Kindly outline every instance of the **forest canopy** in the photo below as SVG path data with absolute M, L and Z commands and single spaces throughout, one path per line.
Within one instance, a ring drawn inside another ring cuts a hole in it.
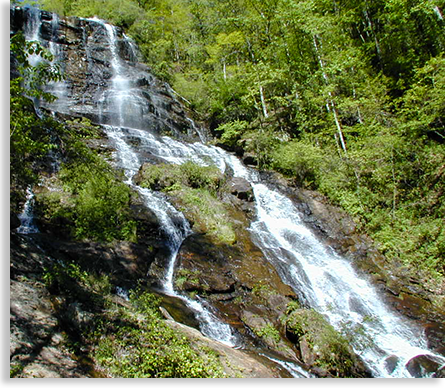
M 445 23 L 443 17 L 445 2 L 441 0 L 81 0 L 39 0 L 40 6 L 63 15 L 102 18 L 122 28 L 138 44 L 141 56 L 157 76 L 169 82 L 187 106 L 194 118 L 206 124 L 224 147 L 231 149 L 239 148 L 254 155 L 260 167 L 281 172 L 299 186 L 318 190 L 354 216 L 360 227 L 376 241 L 380 249 L 395 266 L 404 266 L 410 271 L 438 280 L 445 275 L 444 189 L 445 159 Z

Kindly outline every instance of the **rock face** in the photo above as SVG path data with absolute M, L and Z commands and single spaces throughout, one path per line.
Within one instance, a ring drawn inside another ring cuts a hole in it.
M 252 202 L 254 198 L 253 190 L 249 182 L 246 179 L 236 177 L 231 179 L 228 185 L 230 190 L 231 194 L 242 200 L 246 200 L 250 202 Z
M 75 378 L 88 377 L 91 372 L 79 365 L 74 355 L 63 345 L 62 336 L 51 297 L 41 280 L 44 267 L 51 265 L 51 261 L 32 240 L 13 234 L 11 240 L 11 257 L 10 266 L 11 270 L 10 293 L 10 350 L 11 376 L 26 377 L 55 378 Z
M 48 90 L 58 97 L 57 101 L 44 106 L 55 112 L 76 117 L 88 117 L 93 123 L 104 124 L 116 122 L 118 111 L 112 102 L 109 85 L 111 84 L 113 75 L 111 50 L 107 49 L 116 39 L 118 53 L 121 59 L 120 67 L 123 74 L 131 79 L 128 89 L 128 94 L 131 98 L 131 104 L 126 105 L 122 126 L 143 129 L 148 128 L 155 133 L 172 133 L 178 136 L 198 136 L 191 122 L 186 118 L 184 109 L 175 98 L 170 87 L 153 76 L 148 67 L 138 62 L 138 54 L 129 40 L 123 38 L 122 30 L 114 29 L 114 36 L 101 21 L 94 19 L 71 18 L 59 19 L 57 15 L 30 7 L 10 7 L 11 33 L 23 30 L 27 36 L 39 39 L 44 46 L 50 48 L 55 57 L 55 61 L 60 64 L 66 78 L 63 83 L 53 85 L 53 90 Z M 14 72 L 13 62 L 10 70 Z

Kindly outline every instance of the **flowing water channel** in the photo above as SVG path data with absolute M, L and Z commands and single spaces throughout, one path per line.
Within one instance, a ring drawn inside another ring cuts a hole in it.
M 125 171 L 126 183 L 138 191 L 148 207 L 156 214 L 163 229 L 169 240 L 170 256 L 169 264 L 165 271 L 163 290 L 166 294 L 182 299 L 194 313 L 201 323 L 200 328 L 205 335 L 232 346 L 240 345 L 239 339 L 232 328 L 218 319 L 215 311 L 201 299 L 192 300 L 175 291 L 173 277 L 176 255 L 184 239 L 192 232 L 186 218 L 171 205 L 163 194 L 139 187 L 132 182 L 134 176 L 148 155 L 169 163 L 180 164 L 190 160 L 203 165 L 214 164 L 224 173 L 250 181 L 254 191 L 256 211 L 256 218 L 250 228 L 252 239 L 277 270 L 284 282 L 292 287 L 303 302 L 324 315 L 335 328 L 360 328 L 362 335 L 355 334 L 354 349 L 362 358 L 375 377 L 412 377 L 404 366 L 410 359 L 421 354 L 433 354 L 429 351 L 420 327 L 389 309 L 384 303 L 374 287 L 363 277 L 358 275 L 349 262 L 321 243 L 303 222 L 299 212 L 290 199 L 273 187 L 262 182 L 258 172 L 243 165 L 239 159 L 219 148 L 198 142 L 190 144 L 165 136 L 157 135 L 141 124 L 131 125 L 136 122 L 133 104 L 140 104 L 138 90 L 130 81 L 131 69 L 126 61 L 119 57 L 116 28 L 98 19 L 90 19 L 106 31 L 113 75 L 99 103 L 99 108 L 104 111 L 112 109 L 117 113 L 103 125 L 109 138 L 113 141 L 116 151 L 115 159 L 119 167 Z M 275 360 L 297 377 L 311 377 L 291 363 Z M 390 358 L 396 361 L 391 369 L 386 361 Z M 197 130 L 203 141 L 205 136 Z

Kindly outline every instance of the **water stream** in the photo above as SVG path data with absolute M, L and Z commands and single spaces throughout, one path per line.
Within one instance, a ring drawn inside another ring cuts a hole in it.
M 126 113 L 125 106 L 131 104 L 132 99 L 138 96 L 131 91 L 129 79 L 124 75 L 123 66 L 117 51 L 117 41 L 115 27 L 103 22 L 107 32 L 112 58 L 112 66 L 114 73 L 112 80 L 111 91 L 108 95 L 112 100 L 118 113 L 118 121 L 113 125 L 104 125 L 108 137 L 113 140 L 116 148 L 116 157 L 120 162 L 127 178 L 126 183 L 139 192 L 145 204 L 157 217 L 161 227 L 168 238 L 168 245 L 170 252 L 167 269 L 164 276 L 163 291 L 168 295 L 182 299 L 195 314 L 203 334 L 230 346 L 235 346 L 238 341 L 230 326 L 220 321 L 212 311 L 209 305 L 205 306 L 205 301 L 191 299 L 175 291 L 173 279 L 176 257 L 179 249 L 185 238 L 192 233 L 189 224 L 182 213 L 176 210 L 168 201 L 164 195 L 133 184 L 131 180 L 141 165 L 137 152 L 126 143 L 123 125 L 126 121 Z M 137 131 L 140 137 L 141 142 L 148 142 L 155 137 L 144 131 Z
M 131 70 L 119 54 L 116 28 L 96 19 L 92 19 L 105 29 L 111 54 L 113 75 L 99 105 L 102 112 L 112 109 L 117 113 L 103 125 L 109 138 L 113 141 L 116 149 L 115 158 L 119 168 L 123 168 L 126 176 L 126 183 L 139 192 L 145 203 L 158 217 L 161 227 L 168 238 L 170 259 L 164 275 L 163 290 L 166 294 L 182 299 L 196 315 L 201 324 L 201 330 L 205 335 L 234 347 L 239 341 L 230 326 L 220 321 L 205 301 L 189 299 L 175 291 L 173 280 L 176 255 L 183 241 L 191 232 L 190 226 L 184 216 L 171 205 L 163 194 L 134 185 L 133 178 L 142 163 L 150 156 L 168 163 L 180 164 L 190 160 L 203 165 L 214 164 L 224 173 L 243 178 L 251 183 L 255 194 L 256 217 L 250 228 L 252 239 L 277 270 L 284 282 L 291 286 L 305 304 L 325 315 L 331 324 L 338 329 L 347 327 L 364 329 L 366 336 L 355 335 L 356 341 L 353 345 L 375 377 L 412 377 L 405 367 L 406 362 L 420 354 L 433 354 L 429 351 L 421 329 L 412 322 L 389 309 L 383 302 L 375 289 L 367 280 L 356 273 L 350 263 L 322 244 L 303 222 L 298 210 L 291 200 L 274 188 L 261 181 L 260 175 L 255 170 L 247 168 L 234 156 L 216 147 L 206 145 L 200 142 L 191 144 L 182 142 L 167 136 L 156 135 L 149 126 L 137 122 L 138 118 L 133 106 L 140 104 L 138 92 L 130 81 Z M 296 365 L 275 360 L 297 377 L 310 377 Z M 397 359 L 396 367 L 389 370 L 386 359 Z M 160 111 L 164 108 L 153 98 L 152 102 L 156 110 Z M 194 127 L 201 139 L 205 141 L 205 134 Z M 365 341 L 367 346 L 361 347 Z

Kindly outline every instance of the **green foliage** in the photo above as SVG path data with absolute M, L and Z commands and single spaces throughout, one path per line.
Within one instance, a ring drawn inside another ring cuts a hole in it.
M 283 320 L 286 326 L 287 330 L 292 332 L 296 337 L 300 339 L 304 336 L 309 346 L 317 355 L 315 365 L 320 367 L 328 371 L 335 376 L 340 377 L 345 377 L 352 376 L 355 360 L 355 356 L 351 348 L 346 339 L 337 332 L 326 320 L 322 315 L 314 310 L 304 309 L 297 309 L 286 315 Z
M 321 178 L 321 175 L 325 169 L 323 165 L 326 164 L 326 160 L 322 150 L 320 148 L 307 143 L 296 141 L 290 141 L 279 146 L 272 155 L 273 161 L 273 168 L 283 173 L 287 176 L 295 178 L 298 184 L 307 187 L 316 187 Z
M 140 186 L 147 187 L 156 190 L 172 191 L 181 187 L 181 185 L 196 189 L 205 189 L 214 195 L 223 182 L 223 177 L 216 166 L 202 166 L 191 161 L 187 161 L 180 165 L 159 164 L 157 165 L 144 165 L 140 173 Z
M 131 215 L 130 208 L 132 194 L 131 189 L 117 178 L 111 166 L 80 142 L 74 141 L 68 152 L 70 156 L 69 161 L 62 166 L 59 173 L 59 184 L 61 188 L 57 191 L 39 194 L 36 197 L 38 205 L 36 210 L 47 223 L 54 224 L 63 223 L 62 227 L 68 228 L 73 238 L 81 239 L 89 239 L 97 241 L 107 241 L 118 240 L 135 241 L 137 226 Z
M 14 211 L 18 211 L 20 201 L 25 197 L 25 192 L 27 187 L 37 182 L 37 176 L 35 172 L 36 163 L 42 160 L 56 145 L 51 141 L 54 137 L 63 133 L 63 129 L 56 121 L 49 117 L 40 118 L 36 113 L 32 99 L 43 99 L 51 102 L 55 97 L 42 91 L 42 86 L 48 82 L 61 80 L 61 74 L 57 66 L 51 64 L 52 56 L 37 42 L 26 42 L 22 33 L 18 33 L 10 38 L 10 51 L 16 62 L 16 66 L 19 76 L 10 80 L 10 143 L 11 207 Z M 41 59 L 37 66 L 31 66 L 28 59 L 31 54 Z
M 193 349 L 186 337 L 181 336 L 163 322 L 159 313 L 159 299 L 148 293 L 140 290 L 130 292 L 130 306 L 126 308 L 119 307 L 114 313 L 103 317 L 111 320 L 110 324 L 100 327 L 94 334 L 95 348 L 94 357 L 100 366 L 112 377 L 135 378 L 146 378 L 150 377 L 159 378 L 194 378 L 225 377 L 222 368 L 216 356 L 209 352 L 197 351 Z
M 241 138 L 241 137 L 246 130 L 248 125 L 249 124 L 245 121 L 236 120 L 236 121 L 226 123 L 219 126 L 216 131 L 222 133 L 220 139 L 223 144 L 233 147 L 238 144 L 237 143 Z
M 266 341 L 274 343 L 276 346 L 281 340 L 280 334 L 279 331 L 270 323 L 266 325 L 259 329 L 253 329 L 254 333 L 260 338 L 264 338 Z
M 233 224 L 230 216 L 224 204 L 221 202 L 205 189 L 193 189 L 185 187 L 172 193 L 176 198 L 179 204 L 181 210 L 185 215 L 189 219 L 194 223 L 194 229 L 200 232 L 208 234 L 216 243 L 234 244 L 236 240 L 236 236 Z

